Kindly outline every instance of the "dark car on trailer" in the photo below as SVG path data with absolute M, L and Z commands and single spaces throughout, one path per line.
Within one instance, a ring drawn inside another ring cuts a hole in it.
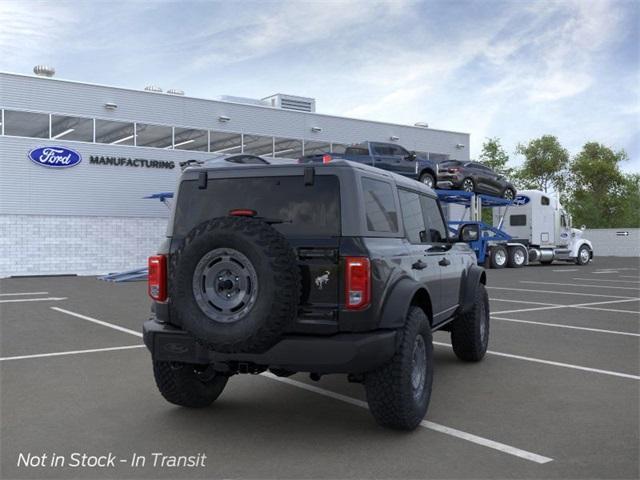
M 509 200 L 515 199 L 516 193 L 516 188 L 505 176 L 478 162 L 470 161 L 450 160 L 446 160 L 439 163 L 438 176 L 438 186 L 453 189 L 479 193 L 502 197 Z
M 484 270 L 476 265 L 475 253 L 463 242 L 478 234 L 476 225 L 460 228 L 460 238 L 450 239 L 435 192 L 418 182 L 375 168 L 343 160 L 317 165 L 233 165 L 227 162 L 225 168 L 205 163 L 188 166 L 182 173 L 166 239 L 156 255 L 149 259 L 149 294 L 154 301 L 152 318 L 143 324 L 144 341 L 151 352 L 156 383 L 162 395 L 171 403 L 187 407 L 207 407 L 221 394 L 230 376 L 242 373 L 288 376 L 298 372 L 310 372 L 312 380 L 331 373 L 347 374 L 350 381 L 364 383 L 370 410 L 379 423 L 396 429 L 413 429 L 422 421 L 429 403 L 433 373 L 432 331 L 450 331 L 453 350 L 462 360 L 479 361 L 486 352 L 489 334 L 489 309 Z

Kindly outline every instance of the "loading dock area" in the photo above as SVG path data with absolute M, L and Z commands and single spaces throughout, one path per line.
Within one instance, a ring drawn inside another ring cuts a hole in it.
M 639 478 L 640 302 L 639 258 L 599 257 L 592 263 L 581 267 L 567 264 L 487 271 L 492 314 L 490 353 L 478 364 L 461 364 L 450 349 L 447 333 L 436 333 L 434 389 L 428 416 L 417 431 L 409 434 L 380 429 L 365 411 L 363 389 L 340 376 L 328 376 L 315 383 L 302 374 L 283 379 L 265 375 L 232 377 L 220 399 L 208 410 L 185 410 L 166 403 L 154 386 L 149 355 L 140 338 L 141 325 L 150 311 L 144 282 L 106 283 L 91 277 L 53 277 L 5 279 L 0 281 L 1 478 L 377 478 Z M 73 453 L 116 457 L 113 466 L 70 466 Z M 43 456 L 64 456 L 65 466 L 17 466 L 20 455 Z M 154 466 L 154 455 L 199 458 L 195 466 L 170 466 L 170 461 Z M 145 457 L 144 467 L 135 459 Z

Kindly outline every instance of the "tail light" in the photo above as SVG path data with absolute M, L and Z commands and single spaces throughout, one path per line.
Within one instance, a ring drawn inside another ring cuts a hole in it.
M 251 217 L 255 217 L 258 213 L 254 210 L 248 209 L 234 209 L 229 211 L 229 216 L 236 216 Z
M 364 257 L 345 257 L 345 300 L 346 308 L 350 310 L 359 310 L 367 307 L 370 302 L 370 262 L 368 258 Z
M 450 173 L 456 173 L 461 170 L 458 168 L 449 168 L 448 171 Z
M 322 157 L 322 163 L 324 164 L 328 163 L 332 161 L 332 156 L 328 154 L 324 154 Z
M 167 280 L 166 255 L 149 256 L 148 263 L 148 294 L 154 301 L 163 302 L 167 300 Z

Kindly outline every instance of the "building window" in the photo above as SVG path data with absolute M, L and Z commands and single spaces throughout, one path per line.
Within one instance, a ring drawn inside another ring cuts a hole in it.
M 208 132 L 205 130 L 200 130 L 176 127 L 174 130 L 174 149 L 198 151 L 208 151 Z
M 269 137 L 256 135 L 244 135 L 244 153 L 248 153 L 254 155 L 272 157 L 273 155 L 273 137 Z
M 302 141 L 294 139 L 280 138 L 276 137 L 274 140 L 274 157 L 286 158 L 299 159 L 302 155 Z
M 322 154 L 328 152 L 330 152 L 331 148 L 331 144 L 327 142 L 322 142 L 310 141 L 304 140 L 304 155 L 313 155 Z
M 347 146 L 348 145 L 336 143 L 332 143 L 331 146 L 331 153 L 342 154 L 344 154 L 346 150 Z
M 93 119 L 58 115 L 51 115 L 51 139 L 56 139 L 89 142 L 93 142 Z
M 210 131 L 210 152 L 224 154 L 235 154 L 242 153 L 242 134 L 223 132 L 218 132 Z
M 49 138 L 49 115 L 40 113 L 25 112 L 6 110 L 4 112 L 4 134 L 11 136 L 20 136 L 38 138 Z
M 102 120 L 96 119 L 95 124 L 95 140 L 97 143 L 126 145 L 134 145 L 134 123 L 106 120 Z
M 362 178 L 362 185 L 365 204 L 365 210 L 367 226 L 368 230 L 374 232 L 390 233 L 398 231 L 397 213 L 392 190 L 391 185 L 386 182 L 367 178 Z
M 156 125 L 136 123 L 136 146 L 152 147 L 159 148 L 171 148 L 173 144 L 173 132 L 171 127 Z

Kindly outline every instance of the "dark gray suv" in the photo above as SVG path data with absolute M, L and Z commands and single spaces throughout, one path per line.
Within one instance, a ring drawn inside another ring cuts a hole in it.
M 338 160 L 324 165 L 242 165 L 220 168 L 204 165 L 188 166 L 182 174 L 166 240 L 157 254 L 149 259 L 149 293 L 153 300 L 153 317 L 143 325 L 144 340 L 152 355 L 155 378 L 160 392 L 169 402 L 188 407 L 207 407 L 219 396 L 232 374 L 270 372 L 281 377 L 308 371 L 313 379 L 329 373 L 347 373 L 351 381 L 364 383 L 371 412 L 379 423 L 397 429 L 415 429 L 426 413 L 430 397 L 433 372 L 432 331 L 449 330 L 455 355 L 466 361 L 479 361 L 486 352 L 489 333 L 489 307 L 484 270 L 476 265 L 474 252 L 462 242 L 478 234 L 473 225 L 460 229 L 461 239 L 450 239 L 435 192 L 419 182 L 369 166 Z

